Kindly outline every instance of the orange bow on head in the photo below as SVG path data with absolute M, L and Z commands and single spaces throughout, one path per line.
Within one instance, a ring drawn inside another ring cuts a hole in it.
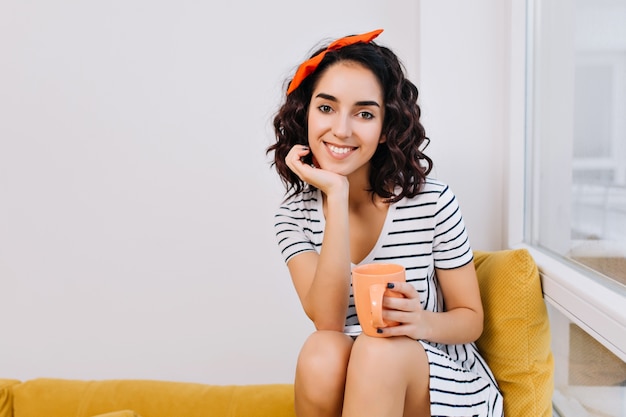
M 341 38 L 331 43 L 324 51 L 304 62 L 299 66 L 288 88 L 287 95 L 288 95 L 300 85 L 304 79 L 313 73 L 328 51 L 339 49 L 346 46 L 362 42 L 363 43 L 368 43 L 377 37 L 380 33 L 384 32 L 382 28 L 374 31 L 359 35 L 354 35 Z

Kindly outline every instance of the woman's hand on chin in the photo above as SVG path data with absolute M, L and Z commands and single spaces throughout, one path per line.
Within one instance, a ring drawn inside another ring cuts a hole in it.
M 286 163 L 291 170 L 303 181 L 319 189 L 327 195 L 337 192 L 345 192 L 347 196 L 348 186 L 348 180 L 345 176 L 310 165 L 304 162 L 303 158 L 309 154 L 310 150 L 307 146 L 301 145 L 295 145 L 290 151 L 286 158 Z

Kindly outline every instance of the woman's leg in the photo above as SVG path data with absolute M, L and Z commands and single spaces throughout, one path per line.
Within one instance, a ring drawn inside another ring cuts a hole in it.
M 411 416 L 430 417 L 429 377 L 430 373 L 427 356 L 422 345 L 418 342 L 405 337 L 377 338 L 361 335 L 354 344 L 350 357 L 347 376 L 343 412 L 344 417 Z
M 295 385 L 295 409 L 298 417 L 337 417 L 341 416 L 347 368 L 353 342 L 352 338 L 342 333 L 334 331 L 315 331 L 305 342 L 299 354 L 296 370 Z

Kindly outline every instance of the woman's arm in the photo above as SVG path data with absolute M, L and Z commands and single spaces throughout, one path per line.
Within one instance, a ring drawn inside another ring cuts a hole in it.
M 350 262 L 348 196 L 349 185 L 346 177 L 310 166 L 302 162 L 301 158 L 309 152 L 307 148 L 297 146 L 292 149 L 287 158 L 287 165 L 304 181 L 319 188 L 325 194 L 325 231 L 320 254 L 313 252 L 305 252 L 293 257 L 287 264 L 293 282 L 305 312 L 318 330 L 330 330 L 343 331 L 349 298 L 350 278 Z

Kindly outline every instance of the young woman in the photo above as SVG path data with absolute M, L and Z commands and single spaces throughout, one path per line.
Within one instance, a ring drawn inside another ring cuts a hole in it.
M 428 176 L 433 163 L 421 150 L 427 140 L 420 118 L 417 88 L 407 79 L 398 57 L 388 48 L 372 42 L 383 30 L 342 38 L 315 52 L 298 70 L 288 86 L 287 95 L 273 122 L 277 141 L 266 150 L 274 155 L 274 165 L 286 187 L 287 197 L 274 216 L 277 240 L 304 310 L 317 330 L 307 339 L 299 354 L 295 379 L 295 404 L 297 416 L 502 416 L 502 397 L 490 370 L 473 343 L 482 332 L 483 314 L 471 249 L 457 200 L 448 186 Z M 351 267 L 372 262 L 400 263 L 406 268 L 407 281 L 388 284 L 405 298 L 384 297 L 384 318 L 401 324 L 377 330 L 384 337 L 376 338 L 361 334 L 351 290 Z

